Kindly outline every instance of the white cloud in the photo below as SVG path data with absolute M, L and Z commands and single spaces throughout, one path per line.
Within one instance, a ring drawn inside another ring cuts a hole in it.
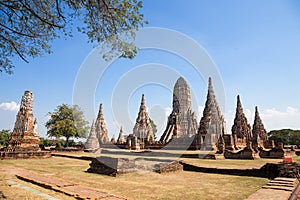
M 172 110 L 172 108 L 168 107 L 166 107 L 165 110 L 165 114 L 167 117 L 171 114 Z
M 201 120 L 202 115 L 203 117 L 204 106 L 198 106 L 198 114 Z
M 198 106 L 197 120 L 197 123 L 199 123 L 201 118 L 203 115 L 204 106 Z
M 2 103 L 0 103 L 0 109 L 4 110 L 13 111 L 18 111 L 20 106 L 20 105 L 13 101 L 12 102 Z
M 230 134 L 231 132 L 231 128 L 233 124 L 235 115 L 235 112 L 231 111 L 233 110 L 229 110 L 225 113 L 225 117 L 224 115 L 226 121 L 226 125 L 227 133 Z
M 266 109 L 262 114 L 261 112 L 261 117 L 265 124 L 266 128 L 270 129 L 268 130 L 276 129 L 289 128 L 296 129 L 300 129 L 300 111 L 296 108 L 295 108 L 288 106 L 286 110 L 284 111 L 280 111 L 274 108 L 270 109 Z
M 290 113 L 297 113 L 298 111 L 298 109 L 288 106 L 287 108 L 287 112 Z
M 110 139 L 114 136 L 116 140 L 117 138 L 118 137 L 121 126 L 122 126 L 123 132 L 123 134 L 127 134 L 126 135 L 131 133 L 132 130 L 131 123 L 129 129 L 128 126 L 124 126 L 124 124 L 120 124 L 120 123 L 116 121 L 113 121 L 106 123 L 106 127 L 108 131 L 109 139 Z
M 253 119 L 254 121 L 254 112 L 253 112 L 249 109 L 245 109 L 244 112 L 246 117 L 248 121 L 249 124 L 252 120 Z

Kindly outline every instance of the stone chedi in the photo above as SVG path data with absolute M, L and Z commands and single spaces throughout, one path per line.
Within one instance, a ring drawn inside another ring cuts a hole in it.
M 103 111 L 102 104 L 100 104 L 98 115 L 95 123 L 96 131 L 96 135 L 99 141 L 99 143 L 100 145 L 105 144 L 109 144 L 110 142 L 108 136 L 108 131 L 107 131 L 105 122 L 104 117 Z
M 84 146 L 85 146 L 85 151 L 95 151 L 100 148 L 99 141 L 96 134 L 96 127 L 94 122 L 93 120 L 89 136 Z
M 252 138 L 251 127 L 247 120 L 243 111 L 242 105 L 240 100 L 240 96 L 238 94 L 237 99 L 237 105 L 236 112 L 235 116 L 234 123 L 231 130 L 232 130 L 232 134 L 234 145 L 235 148 L 238 149 L 238 146 L 246 146 L 249 142 L 251 143 L 252 142 Z
M 190 89 L 187 83 L 182 76 L 176 82 L 173 91 L 173 108 L 171 113 L 168 119 L 167 126 L 163 134 L 160 139 L 160 142 L 164 144 L 170 142 L 173 138 L 188 137 L 194 136 L 197 132 L 197 123 L 196 116 L 195 112 L 192 112 L 191 107 L 191 100 Z
M 256 148 L 256 151 L 258 147 L 264 147 L 264 144 L 266 144 L 268 140 L 267 135 L 267 131 L 265 129 L 259 114 L 257 106 L 255 108 L 255 117 L 253 126 L 252 131 L 252 144 L 255 150 Z
M 198 141 L 201 145 L 201 149 L 209 150 L 216 149 L 221 153 L 224 151 L 224 140 L 223 138 L 226 133 L 226 123 L 224 117 L 221 112 L 215 96 L 212 83 L 212 79 L 210 78 L 209 77 L 208 86 L 208 90 L 207 97 L 204 110 L 203 111 L 203 115 L 201 119 L 199 124 L 198 135 Z
M 117 143 L 116 142 L 115 135 L 113 135 L 110 142 L 113 144 Z
M 144 96 L 144 94 L 143 93 L 139 111 L 134 128 L 133 129 L 133 136 L 134 136 L 143 144 L 153 144 L 154 142 L 154 136 L 152 128 L 148 114 Z
M 224 157 L 226 158 L 237 159 L 252 159 L 259 158 L 259 156 L 258 151 L 253 150 L 253 140 L 250 123 L 249 125 L 245 116 L 239 96 L 237 96 L 237 105 L 234 123 L 231 130 L 232 130 L 232 138 L 234 146 L 234 149 L 226 149 L 224 153 Z
M 16 121 L 14 127 L 10 140 L 7 147 L 5 148 L 3 152 L 0 152 L 0 159 L 18 159 L 39 158 L 46 158 L 51 157 L 51 151 L 41 151 L 40 146 L 40 140 L 38 132 L 37 121 L 34 117 L 33 112 L 33 105 L 34 97 L 32 91 L 25 91 L 21 101 L 20 108 L 18 112 L 16 117 Z
M 22 98 L 19 111 L 17 114 L 16 119 L 15 125 L 7 148 L 7 151 L 17 152 L 28 151 L 40 151 L 40 146 L 39 148 L 40 141 L 37 129 L 37 121 L 34 117 L 32 109 L 33 107 L 34 96 L 32 92 L 30 91 L 25 91 L 24 95 Z
M 117 141 L 117 144 L 125 144 L 126 142 L 125 138 L 123 134 L 123 130 L 121 126 L 119 134 Z

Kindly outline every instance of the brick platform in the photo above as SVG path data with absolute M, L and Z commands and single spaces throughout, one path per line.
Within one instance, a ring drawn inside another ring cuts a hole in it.
M 4 165 L 0 164 L 0 167 L 6 170 L 7 172 L 15 174 L 19 179 L 38 185 L 47 189 L 50 189 L 55 191 L 60 192 L 73 197 L 77 199 L 83 199 L 116 200 L 121 200 L 130 199 L 124 197 L 118 196 L 105 192 L 92 188 L 80 185 L 80 184 L 62 179 L 53 177 L 22 169 L 13 167 L 8 165 Z

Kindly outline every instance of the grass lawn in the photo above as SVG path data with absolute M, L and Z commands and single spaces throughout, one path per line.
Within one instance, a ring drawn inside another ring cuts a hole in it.
M 74 156 L 78 157 L 83 156 L 87 156 L 94 157 L 103 155 L 106 156 L 115 157 L 130 158 L 132 159 L 140 157 L 151 158 L 167 159 L 176 160 L 181 160 L 190 164 L 203 167 L 231 168 L 240 169 L 245 169 L 258 168 L 262 167 L 265 163 L 275 163 L 280 162 L 284 159 L 263 159 L 263 158 L 252 160 L 227 159 L 214 160 L 208 159 L 186 158 L 180 158 L 180 155 L 184 154 L 187 155 L 199 155 L 199 151 L 195 151 L 173 150 L 150 150 L 156 155 L 151 157 L 151 152 L 149 155 L 147 154 L 140 155 L 135 151 L 129 155 L 128 154 L 122 155 L 122 152 L 127 153 L 131 150 L 123 150 L 117 149 L 119 150 L 109 150 L 109 152 L 101 153 L 102 152 L 97 153 L 77 152 L 70 152 L 56 153 L 61 154 Z M 173 157 L 167 157 L 164 153 L 168 154 L 177 155 Z M 300 155 L 293 158 L 300 162 Z M 113 154 L 112 152 L 118 152 L 117 154 Z M 204 153 L 209 153 L 208 151 Z
M 136 199 L 244 199 L 269 181 L 263 178 L 246 177 L 190 172 L 180 172 L 165 174 L 163 175 L 151 172 L 143 173 L 135 173 L 122 175 L 118 177 L 110 177 L 105 175 L 93 174 L 84 172 L 89 168 L 89 161 L 57 157 L 53 157 L 48 159 L 16 160 L 8 160 L 0 161 L 0 163 L 9 164 L 13 166 L 35 171 L 44 174 L 80 183 L 80 184 L 92 187 L 114 194 Z M 219 166 L 242 166 L 246 164 L 253 166 L 259 166 L 266 160 L 243 161 L 245 160 L 216 160 L 190 159 L 189 162 L 194 162 L 194 164 L 207 165 L 215 164 Z M 4 175 L 1 174 L 2 182 Z M 1 190 L 5 193 L 7 189 Z

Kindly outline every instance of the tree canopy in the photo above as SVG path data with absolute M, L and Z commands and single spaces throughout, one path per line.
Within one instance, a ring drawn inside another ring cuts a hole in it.
M 48 136 L 53 137 L 59 138 L 60 137 L 65 137 L 66 139 L 66 146 L 68 146 L 69 139 L 72 137 L 77 138 L 86 138 L 89 128 L 88 123 L 89 122 L 85 120 L 83 113 L 77 105 L 72 106 L 72 107 L 66 104 L 62 104 L 57 107 L 54 112 L 49 112 L 50 119 L 46 122 L 47 134 Z
M 7 146 L 8 143 L 10 139 L 11 134 L 10 130 L 8 130 L 2 129 L 0 132 L 0 145 Z
M 273 130 L 268 133 L 269 139 L 274 140 L 275 143 L 281 142 L 285 145 L 300 145 L 300 130 L 284 129 L 280 129 L 282 130 Z
M 23 61 L 28 62 L 28 57 L 33 58 L 47 53 L 51 53 L 51 42 L 62 35 L 66 37 L 71 36 L 75 24 L 78 31 L 88 36 L 90 42 L 104 43 L 102 41 L 110 41 L 110 49 L 117 52 L 121 52 L 123 57 L 133 58 L 137 52 L 136 48 L 128 38 L 134 37 L 134 32 L 131 30 L 137 30 L 147 22 L 143 20 L 144 16 L 139 12 L 142 7 L 142 2 L 137 0 L 45 0 L 41 1 L 31 0 L 0 0 L 0 39 L 0 72 L 5 72 L 11 74 L 14 66 L 11 59 L 16 56 L 20 57 Z

